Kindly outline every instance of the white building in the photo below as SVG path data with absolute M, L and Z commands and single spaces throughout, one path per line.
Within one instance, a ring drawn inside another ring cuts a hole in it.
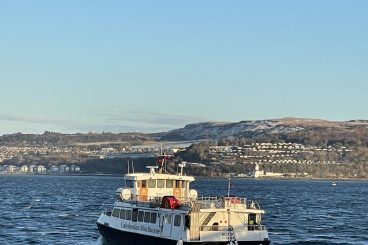
M 58 172 L 59 170 L 58 166 L 54 165 L 50 167 L 50 172 Z
M 36 165 L 30 165 L 29 168 L 29 172 L 36 172 Z
M 9 172 L 15 172 L 17 169 L 17 167 L 13 165 L 9 165 L 8 167 L 7 165 L 6 171 Z
M 66 165 L 60 165 L 59 167 L 59 171 L 62 173 L 69 172 L 70 171 L 70 167 Z
M 41 173 L 47 172 L 46 171 L 46 167 L 42 165 L 38 165 L 36 168 L 36 172 Z
M 286 174 L 282 173 L 266 172 L 267 171 L 261 170 L 259 169 L 259 165 L 256 163 L 254 174 L 255 179 L 256 178 L 269 177 L 282 177 Z
M 23 165 L 22 167 L 21 165 L 20 172 L 21 172 L 25 173 L 29 171 L 29 167 L 27 165 Z
M 76 165 L 71 165 L 70 168 L 70 172 L 79 172 L 80 171 L 80 167 Z

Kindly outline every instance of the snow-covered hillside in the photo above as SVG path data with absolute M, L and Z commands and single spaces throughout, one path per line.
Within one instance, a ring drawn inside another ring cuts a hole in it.
M 299 131 L 315 129 L 329 129 L 333 128 L 342 130 L 347 129 L 359 124 L 359 125 L 364 124 L 368 125 L 368 121 L 362 120 L 354 120 L 346 122 L 336 122 L 318 119 L 295 118 L 289 117 L 288 118 L 265 120 L 255 120 L 235 122 L 207 122 L 191 124 L 187 125 L 183 128 L 173 130 L 159 134 L 159 138 L 167 140 L 189 140 L 210 139 L 234 137 L 239 137 L 243 136 L 252 137 L 263 136 L 276 133 L 283 134 Z

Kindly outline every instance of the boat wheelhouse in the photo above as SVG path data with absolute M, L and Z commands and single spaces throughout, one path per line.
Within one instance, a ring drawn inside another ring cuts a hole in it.
M 149 167 L 149 173 L 134 173 L 125 175 L 125 186 L 116 190 L 116 198 L 113 209 L 102 213 L 97 222 L 98 229 L 108 244 L 141 245 L 145 244 L 149 245 L 182 244 L 200 244 L 204 245 L 227 244 L 250 244 L 265 245 L 270 244 L 267 230 L 261 223 L 261 217 L 264 212 L 257 203 L 244 198 L 228 196 L 216 197 L 199 197 L 197 191 L 190 188 L 190 184 L 195 178 L 181 174 L 168 174 L 162 169 L 156 172 L 157 166 Z

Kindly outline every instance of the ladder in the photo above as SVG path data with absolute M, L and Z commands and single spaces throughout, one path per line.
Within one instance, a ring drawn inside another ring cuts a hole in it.
M 209 214 L 202 223 L 202 226 L 206 226 L 214 216 L 216 213 L 217 212 L 213 212 L 209 213 Z

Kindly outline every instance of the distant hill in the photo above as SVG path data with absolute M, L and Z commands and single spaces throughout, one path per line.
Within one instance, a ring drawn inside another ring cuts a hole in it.
M 347 135 L 353 134 L 359 132 L 368 130 L 368 120 L 354 120 L 343 122 L 337 122 L 318 119 L 295 118 L 289 117 L 288 118 L 265 120 L 254 120 L 235 122 L 207 122 L 191 124 L 187 125 L 183 128 L 177 129 L 155 135 L 162 140 L 190 140 L 209 139 L 249 137 L 253 138 L 264 137 L 277 134 L 282 135 L 295 135 L 296 133 L 311 132 L 317 132 L 335 134 L 339 134 L 343 133 Z
M 112 133 L 88 133 L 84 134 L 80 133 L 72 134 L 65 134 L 47 131 L 42 134 L 21 134 L 23 133 L 8 134 L 0 136 L 0 145 L 13 145 L 18 146 L 20 145 L 25 146 L 29 145 L 36 146 L 43 146 L 47 145 L 52 146 L 63 146 L 76 144 L 101 143 L 109 143 L 109 144 L 125 142 L 138 142 L 150 140 L 151 138 L 148 134 L 134 133 L 120 133 L 116 134 Z
M 287 118 L 264 120 L 251 120 L 236 122 L 206 122 L 189 124 L 184 127 L 166 132 L 150 134 L 136 133 L 86 133 L 66 134 L 51 132 L 46 132 L 42 134 L 24 134 L 20 133 L 10 134 L 0 136 L 0 145 L 48 145 L 57 146 L 64 145 L 98 143 L 115 144 L 125 142 L 138 144 L 147 141 L 170 141 L 218 139 L 239 138 L 245 137 L 254 139 L 261 138 L 270 138 L 274 137 L 283 138 L 293 141 L 301 141 L 307 139 L 317 139 L 324 136 L 322 140 L 347 141 L 360 141 L 368 142 L 368 120 L 353 120 L 342 122 L 337 122 L 318 119 L 297 118 L 287 117 Z

